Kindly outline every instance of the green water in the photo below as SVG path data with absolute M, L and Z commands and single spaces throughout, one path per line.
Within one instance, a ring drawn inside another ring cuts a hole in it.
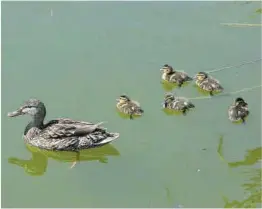
M 2 8 L 2 207 L 173 207 L 180 205 L 187 207 L 228 207 L 260 204 L 260 184 L 261 170 L 259 162 L 261 155 L 261 89 L 240 93 L 236 95 L 200 100 L 192 100 L 197 107 L 186 116 L 166 115 L 161 109 L 165 89 L 160 83 L 160 67 L 167 63 L 178 69 L 183 69 L 193 76 L 198 71 L 261 58 L 261 27 L 223 27 L 219 23 L 232 22 L 260 23 L 260 16 L 254 14 L 255 10 L 260 7 L 258 2 L 249 4 L 226 2 L 82 2 L 3 2 Z M 75 156 L 71 153 L 51 153 L 27 148 L 22 139 L 23 131 L 29 119 L 28 115 L 9 119 L 6 112 L 14 110 L 31 96 L 41 99 L 47 107 L 47 120 L 64 117 L 95 122 L 107 121 L 105 126 L 111 131 L 120 133 L 120 138 L 111 145 L 98 149 L 82 151 L 81 160 L 73 169 L 69 169 Z M 212 75 L 220 80 L 226 91 L 234 91 L 261 84 L 261 62 L 218 72 Z M 144 116 L 133 121 L 119 117 L 115 109 L 116 97 L 125 92 L 132 98 L 140 102 L 145 111 Z M 249 104 L 251 113 L 246 125 L 231 124 L 227 118 L 227 108 L 232 102 L 235 96 L 242 96 Z M 179 96 L 196 97 L 201 96 L 192 83 L 176 91 Z

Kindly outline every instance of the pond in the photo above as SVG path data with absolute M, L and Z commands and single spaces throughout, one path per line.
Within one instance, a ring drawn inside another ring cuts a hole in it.
M 257 206 L 260 202 L 260 183 L 261 170 L 259 162 L 261 155 L 261 88 L 230 95 L 206 99 L 192 100 L 197 107 L 186 116 L 167 114 L 160 108 L 165 92 L 173 90 L 180 96 L 191 98 L 203 96 L 192 83 L 178 89 L 160 83 L 161 76 L 159 70 L 164 64 L 169 64 L 179 70 L 184 70 L 192 76 L 197 72 L 261 58 L 261 27 L 226 27 L 219 23 L 241 22 L 260 23 L 260 15 L 253 15 L 259 6 L 259 2 L 247 4 L 230 2 L 3 2 L 2 8 L 2 207 L 171 207 L 231 207 Z M 74 157 L 74 153 L 61 153 L 42 151 L 25 145 L 22 136 L 30 117 L 7 118 L 7 112 L 15 110 L 24 101 L 32 97 L 37 98 L 45 103 L 47 110 L 47 120 L 63 117 L 94 122 L 106 121 L 105 126 L 110 131 L 120 133 L 120 138 L 110 145 L 97 149 L 82 151 L 79 162 L 73 169 L 69 169 Z M 261 61 L 252 64 L 217 72 L 211 75 L 219 80 L 228 93 L 261 84 Z M 139 101 L 145 111 L 144 116 L 133 120 L 121 117 L 116 111 L 116 99 L 125 92 L 133 99 Z M 248 102 L 251 113 L 245 124 L 232 124 L 227 117 L 227 109 L 236 96 L 242 96 Z

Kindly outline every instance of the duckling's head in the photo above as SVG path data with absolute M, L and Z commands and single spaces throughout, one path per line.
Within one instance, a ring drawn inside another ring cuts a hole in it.
M 196 76 L 194 78 L 197 80 L 201 81 L 207 78 L 208 78 L 208 74 L 204 72 L 198 72 Z
M 175 95 L 171 93 L 166 93 L 165 96 L 164 100 L 167 101 L 174 100 L 175 99 Z
M 174 72 L 174 69 L 172 68 L 173 67 L 167 64 L 166 64 L 159 70 L 163 73 L 168 74 Z
M 171 93 L 166 93 L 164 98 L 164 102 L 162 104 L 164 109 L 165 108 L 166 108 L 168 104 L 169 103 L 175 100 L 175 95 Z
M 40 100 L 36 99 L 30 99 L 26 101 L 21 107 L 14 111 L 8 113 L 8 117 L 14 117 L 27 114 L 33 116 L 40 115 L 44 117 L 45 117 L 46 113 L 46 109 L 44 105 Z
M 235 105 L 238 106 L 243 106 L 247 107 L 248 105 L 248 103 L 241 97 L 239 97 L 235 99 Z
M 132 100 L 126 95 L 121 95 L 117 100 L 118 103 L 124 103 L 129 102 Z

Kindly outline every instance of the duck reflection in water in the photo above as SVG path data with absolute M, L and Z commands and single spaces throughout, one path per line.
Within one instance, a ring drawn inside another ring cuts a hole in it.
M 218 153 L 221 159 L 222 160 L 231 168 L 236 168 L 241 166 L 245 166 L 247 168 L 244 170 L 240 171 L 245 177 L 244 183 L 240 186 L 242 186 L 244 190 L 245 196 L 243 199 L 239 200 L 234 200 L 230 201 L 226 196 L 222 196 L 222 197 L 224 201 L 224 208 L 260 208 L 261 206 L 261 171 L 261 162 L 260 162 L 262 157 L 261 152 L 262 154 L 262 148 L 261 146 L 250 150 L 247 150 L 246 154 L 243 160 L 238 161 L 234 162 L 227 162 L 224 157 L 223 150 L 223 145 L 224 139 L 222 135 L 219 140 Z M 256 166 L 255 165 L 259 163 L 259 164 L 260 165 Z
M 25 171 L 28 174 L 32 176 L 39 176 L 44 175 L 47 169 L 48 163 L 48 158 L 62 162 L 67 162 L 71 163 L 75 161 L 76 155 L 74 152 L 56 151 L 50 151 L 42 150 L 38 148 L 27 145 L 26 146 L 27 150 L 31 152 L 32 156 L 30 160 L 19 159 L 19 158 L 14 157 L 10 157 L 8 160 L 9 163 L 15 165 L 22 167 Z M 99 147 L 80 151 L 80 156 L 79 161 L 98 161 L 101 163 L 108 163 L 108 157 L 111 156 L 120 156 L 120 154 L 118 150 L 110 144 L 109 144 L 102 147 Z

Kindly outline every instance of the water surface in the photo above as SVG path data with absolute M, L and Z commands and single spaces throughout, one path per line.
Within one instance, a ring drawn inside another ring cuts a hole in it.
M 250 197 L 255 204 L 259 202 L 256 190 L 260 189 L 259 178 L 254 178 L 262 174 L 256 159 L 261 156 L 261 89 L 235 95 L 193 101 L 197 108 L 185 117 L 165 114 L 161 109 L 161 103 L 166 89 L 161 85 L 159 68 L 164 64 L 168 63 L 193 75 L 198 71 L 239 63 L 261 57 L 261 28 L 255 27 L 240 28 L 224 27 L 219 23 L 230 22 L 239 22 L 260 23 L 260 16 L 252 16 L 260 3 L 247 4 L 226 2 L 69 2 L 3 2 L 2 7 L 2 207 L 173 207 L 178 204 L 187 207 L 231 207 L 235 204 L 241 204 Z M 27 116 L 16 118 L 7 118 L 7 112 L 14 110 L 24 101 L 32 97 L 40 98 L 47 107 L 47 120 L 59 117 L 64 117 L 95 122 L 106 121 L 107 130 L 120 132 L 120 138 L 113 144 L 97 150 L 82 151 L 81 161 L 73 170 L 69 168 L 74 157 L 73 153 L 52 153 L 26 147 L 22 139 L 22 133 L 29 119 Z M 218 72 L 212 75 L 220 80 L 226 91 L 234 91 L 261 84 L 261 62 Z M 141 103 L 145 111 L 144 117 L 132 121 L 120 117 L 115 110 L 115 100 L 121 93 L 125 93 Z M 231 124 L 227 118 L 227 108 L 232 102 L 235 96 L 242 96 L 248 101 L 251 112 L 246 125 Z M 178 95 L 191 98 L 201 96 L 192 83 L 176 91 Z M 251 189 L 245 186 L 248 182 L 256 186 Z

